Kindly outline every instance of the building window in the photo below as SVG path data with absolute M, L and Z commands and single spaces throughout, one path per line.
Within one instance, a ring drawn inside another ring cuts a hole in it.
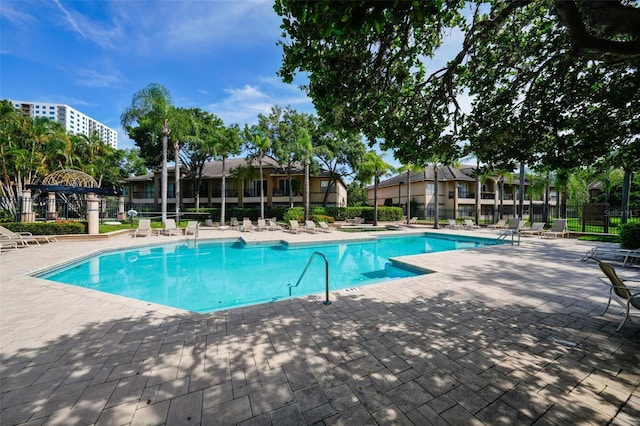
M 427 183 L 426 186 L 426 194 L 429 195 L 433 195 L 435 192 L 435 183 Z

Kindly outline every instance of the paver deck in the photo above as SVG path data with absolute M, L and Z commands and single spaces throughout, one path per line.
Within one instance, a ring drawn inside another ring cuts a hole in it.
M 406 261 L 435 271 L 431 274 L 331 293 L 332 305 L 323 305 L 324 294 L 205 314 L 197 314 L 35 278 L 28 273 L 104 249 L 173 241 L 180 237 L 122 237 L 106 241 L 61 242 L 4 252 L 0 255 L 0 425 L 152 425 L 306 425 L 430 425 L 462 424 L 513 425 L 636 425 L 640 423 L 640 322 L 636 319 L 615 333 L 620 318 L 615 307 L 601 317 L 608 291 L 600 281 L 596 263 L 579 261 L 593 244 L 566 239 L 550 240 L 524 237 L 520 246 L 510 245 L 412 256 Z M 371 236 L 337 232 L 325 234 L 289 234 L 281 231 L 253 233 L 204 230 L 200 238 L 241 237 L 257 242 L 272 239 L 295 241 L 362 238 Z M 640 278 L 640 267 L 617 268 L 624 278 Z M 494 237 L 497 231 L 435 231 Z

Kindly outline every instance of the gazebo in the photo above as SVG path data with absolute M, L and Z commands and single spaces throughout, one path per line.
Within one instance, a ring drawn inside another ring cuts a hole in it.
M 31 201 L 31 190 L 38 190 L 48 193 L 48 207 L 47 220 L 53 220 L 57 219 L 56 205 L 56 193 L 69 194 L 85 194 L 87 205 L 87 216 L 89 224 L 89 234 L 98 234 L 99 210 L 99 200 L 98 195 L 107 196 L 112 196 L 119 195 L 118 190 L 107 188 L 101 188 L 95 179 L 91 176 L 79 170 L 69 169 L 63 169 L 48 174 L 43 180 L 41 184 L 35 185 L 27 185 L 22 195 L 22 222 L 35 222 L 35 216 Z

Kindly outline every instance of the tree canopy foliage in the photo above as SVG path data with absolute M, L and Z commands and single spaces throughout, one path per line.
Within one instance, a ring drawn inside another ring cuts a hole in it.
M 639 108 L 640 12 L 637 1 L 526 0 L 520 1 L 316 1 L 280 0 L 273 7 L 283 18 L 283 62 L 279 73 L 285 82 L 292 82 L 296 72 L 308 73 L 307 89 L 321 118 L 330 118 L 337 128 L 363 132 L 369 140 L 382 140 L 382 147 L 393 149 L 399 161 L 423 164 L 435 161 L 447 163 L 462 155 L 461 140 L 468 145 L 464 148 L 489 166 L 510 167 L 523 162 L 542 169 L 560 168 L 608 160 L 609 165 L 637 168 Z M 430 69 L 446 34 L 462 34 L 462 44 L 446 65 Z M 473 98 L 472 111 L 463 111 L 460 102 L 462 95 Z

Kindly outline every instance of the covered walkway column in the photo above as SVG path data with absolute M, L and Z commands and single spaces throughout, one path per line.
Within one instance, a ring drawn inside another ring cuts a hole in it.
M 35 214 L 33 211 L 32 199 L 31 194 L 31 189 L 26 189 L 22 191 L 22 201 L 21 208 L 22 212 L 21 217 L 21 222 L 28 223 L 35 222 Z
M 126 220 L 127 216 L 125 212 L 125 199 L 123 195 L 120 195 L 118 199 L 118 208 L 117 219 L 120 220 Z
M 59 217 L 57 215 L 56 202 L 56 193 L 54 192 L 50 192 L 49 191 L 48 196 L 47 220 L 55 220 Z
M 99 205 L 100 199 L 93 193 L 88 193 L 87 196 L 88 225 L 88 235 L 99 235 Z

